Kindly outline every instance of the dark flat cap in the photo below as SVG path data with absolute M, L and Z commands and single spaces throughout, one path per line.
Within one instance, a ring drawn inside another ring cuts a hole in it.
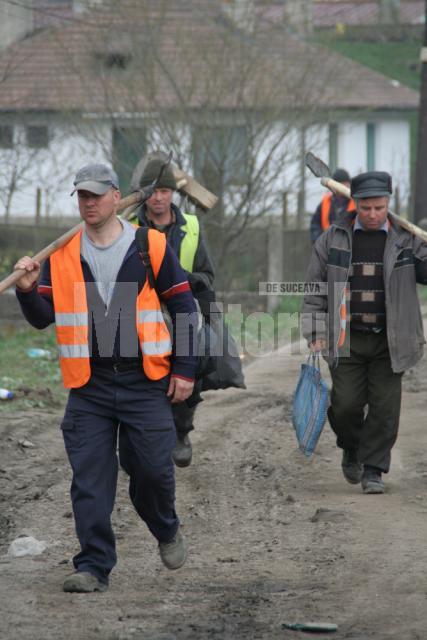
M 370 171 L 354 177 L 351 182 L 351 196 L 354 198 L 366 198 L 388 196 L 392 193 L 392 177 L 386 172 L 374 171 Z

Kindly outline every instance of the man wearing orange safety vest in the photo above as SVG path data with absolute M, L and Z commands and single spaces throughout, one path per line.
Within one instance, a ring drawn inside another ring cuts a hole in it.
M 313 244 L 322 233 L 331 226 L 331 224 L 337 221 L 341 215 L 345 212 L 355 211 L 355 204 L 353 199 L 349 199 L 341 195 L 328 192 L 323 197 L 321 202 L 318 206 L 312 218 L 310 226 L 310 236 Z M 350 176 L 346 170 L 339 168 L 333 173 L 332 178 L 336 181 L 350 188 Z
M 196 362 L 193 345 L 197 328 L 196 306 L 186 275 L 163 234 L 153 229 L 149 231 L 150 260 L 155 282 L 149 278 L 135 241 L 136 226 L 117 218 L 115 210 L 120 194 L 117 175 L 110 167 L 97 164 L 84 167 L 77 173 L 74 183 L 84 227 L 69 243 L 57 251 L 44 263 L 39 283 L 40 264 L 26 256 L 18 261 L 16 268 L 28 271 L 17 283 L 17 296 L 25 317 L 35 328 L 42 329 L 55 322 L 60 365 L 65 388 L 70 389 L 65 415 L 61 426 L 67 453 L 73 472 L 71 492 L 76 528 L 81 550 L 73 559 L 75 572 L 64 580 L 63 589 L 68 592 L 106 591 L 109 575 L 116 562 L 115 539 L 110 519 L 114 504 L 118 470 L 117 441 L 119 446 L 120 463 L 129 476 L 129 493 L 135 509 L 158 542 L 161 560 L 168 569 L 179 569 L 186 560 L 186 545 L 175 509 L 175 485 L 172 452 L 177 441 L 170 403 L 183 402 L 193 391 Z M 161 302 L 165 303 L 173 324 L 173 341 L 161 312 Z

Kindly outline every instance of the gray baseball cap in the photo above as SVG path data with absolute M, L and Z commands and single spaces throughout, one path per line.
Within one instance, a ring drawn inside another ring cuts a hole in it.
M 70 195 L 72 195 L 79 190 L 84 190 L 101 196 L 111 188 L 119 189 L 119 181 L 116 172 L 111 168 L 103 164 L 91 164 L 83 167 L 77 172 L 74 182 L 75 188 Z

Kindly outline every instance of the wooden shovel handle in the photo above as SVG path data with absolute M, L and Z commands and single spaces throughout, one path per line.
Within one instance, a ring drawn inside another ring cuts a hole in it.
M 48 245 L 35 255 L 34 255 L 33 259 L 40 262 L 48 258 L 57 250 L 66 244 L 84 227 L 84 223 L 81 222 L 62 235 L 57 239 Z M 122 199 L 118 202 L 116 207 L 117 211 L 121 211 L 135 204 L 140 203 L 144 196 L 144 191 L 137 191 Z M 16 283 L 26 272 L 25 270 L 19 269 L 16 270 L 0 282 L 0 294 L 16 284 Z
M 415 236 L 421 239 L 422 241 L 427 243 L 427 232 L 403 218 L 389 211 L 390 217 L 400 226 Z M 351 196 L 350 188 L 330 178 L 321 178 L 321 184 L 333 192 L 338 193 L 348 198 L 352 197 Z

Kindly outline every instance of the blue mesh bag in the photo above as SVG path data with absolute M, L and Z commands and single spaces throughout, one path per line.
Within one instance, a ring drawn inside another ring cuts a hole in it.
M 302 364 L 299 378 L 293 401 L 293 409 L 292 420 L 299 445 L 300 450 L 308 457 L 312 456 L 326 420 L 327 409 L 329 404 L 329 391 L 327 385 L 321 376 L 319 354 L 314 352 L 309 355 L 307 364 Z

